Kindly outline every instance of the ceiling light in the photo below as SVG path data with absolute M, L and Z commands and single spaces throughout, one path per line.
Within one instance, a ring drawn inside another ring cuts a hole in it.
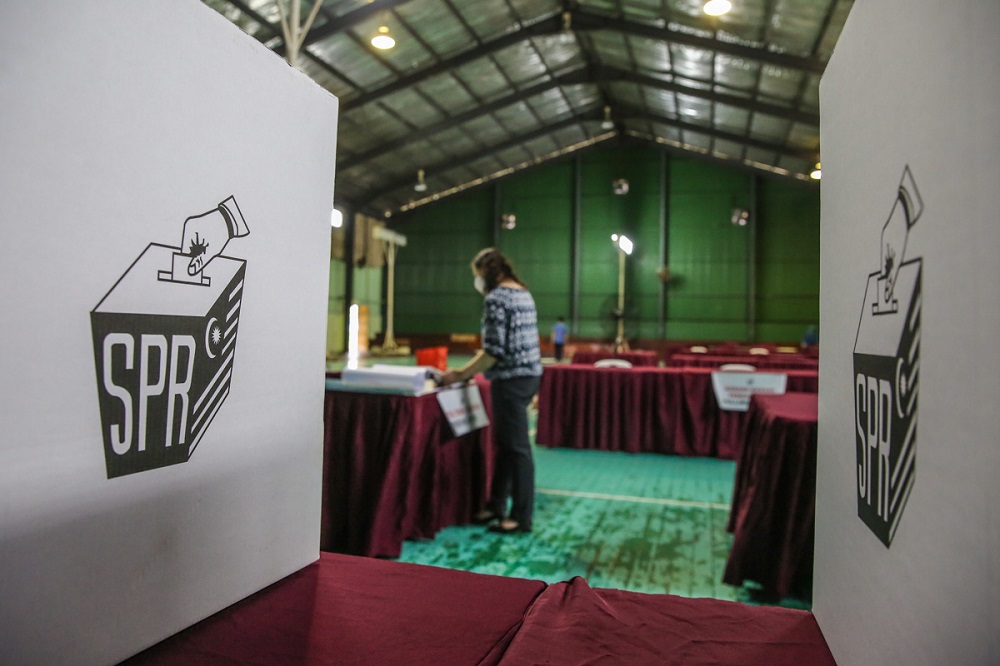
M 809 175 L 811 179 L 816 180 L 821 180 L 821 166 L 820 162 L 817 162 L 814 168 Z
M 611 117 L 611 106 L 604 106 L 604 118 L 600 125 L 601 129 L 606 130 L 613 130 L 615 126 L 613 121 Z
M 384 50 L 393 48 L 395 45 L 395 40 L 389 33 L 389 28 L 383 25 L 379 27 L 376 35 L 372 37 L 371 44 L 376 48 Z
M 708 0 L 703 7 L 703 11 L 708 15 L 713 16 L 720 16 L 729 12 L 732 7 L 732 3 L 728 0 Z
M 632 241 L 627 236 L 615 234 L 612 234 L 611 238 L 614 244 L 619 250 L 627 255 L 631 255 L 634 246 Z
M 425 173 L 423 169 L 419 169 L 417 173 L 417 181 L 413 188 L 417 192 L 425 192 L 428 188 L 428 187 L 424 179 Z

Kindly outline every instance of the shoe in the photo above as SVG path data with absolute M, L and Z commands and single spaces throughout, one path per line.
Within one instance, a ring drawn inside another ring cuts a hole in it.
M 489 510 L 483 510 L 476 514 L 474 514 L 471 520 L 472 524 L 479 525 L 488 525 L 491 523 L 500 519 L 498 515 Z
M 488 527 L 488 531 L 500 534 L 531 533 L 531 527 L 523 527 L 519 524 L 515 524 L 511 526 L 505 526 L 502 520 Z

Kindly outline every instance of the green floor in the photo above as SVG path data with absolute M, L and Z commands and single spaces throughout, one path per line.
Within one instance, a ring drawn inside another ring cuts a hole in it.
M 536 446 L 536 497 L 533 530 L 531 534 L 497 535 L 477 526 L 450 527 L 440 532 L 433 540 L 404 543 L 400 561 L 499 575 L 523 577 L 558 582 L 578 575 L 586 578 L 590 585 L 649 593 L 668 593 L 691 597 L 707 597 L 756 603 L 752 588 L 736 588 L 720 582 L 732 539 L 726 531 L 736 463 L 717 459 L 544 448 Z M 809 608 L 807 601 L 785 598 L 780 605 Z M 449 359 L 455 366 L 467 361 L 467 357 Z M 412 363 L 412 357 L 389 362 Z M 532 438 L 536 414 L 531 412 Z

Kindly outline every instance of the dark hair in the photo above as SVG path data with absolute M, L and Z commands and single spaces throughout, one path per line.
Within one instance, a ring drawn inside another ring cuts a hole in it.
M 509 262 L 500 251 L 494 248 L 486 248 L 477 253 L 470 265 L 483 275 L 487 291 L 491 291 L 506 279 L 510 279 L 524 287 L 524 282 L 518 278 Z

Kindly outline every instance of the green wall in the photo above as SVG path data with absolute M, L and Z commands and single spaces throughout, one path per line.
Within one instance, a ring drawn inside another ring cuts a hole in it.
M 630 339 L 798 341 L 807 325 L 818 323 L 819 235 L 819 190 L 730 168 L 712 162 L 666 153 L 654 147 L 616 147 L 594 151 L 577 158 L 537 168 L 415 212 L 399 229 L 409 240 L 397 257 L 396 335 L 478 333 L 481 298 L 473 289 L 469 261 L 480 248 L 496 245 L 510 257 L 521 278 L 529 284 L 538 306 L 541 333 L 547 334 L 558 315 L 566 316 L 576 337 L 612 340 L 615 332 L 611 311 L 617 304 L 618 257 L 609 236 L 622 232 L 634 240 L 636 251 L 626 261 L 626 335 Z M 741 228 L 730 223 L 734 207 L 753 210 L 752 224 Z M 517 215 L 516 229 L 500 230 L 496 218 L 503 212 Z M 627 178 L 630 192 L 620 197 L 612 192 L 612 180 Z M 665 285 L 656 272 L 667 265 L 673 278 Z M 574 311 L 574 286 L 579 296 Z
M 394 331 L 397 337 L 413 334 L 441 334 L 478 332 L 481 297 L 473 290 L 473 278 L 468 264 L 478 250 L 492 244 L 493 192 L 485 187 L 463 196 L 457 196 L 423 212 L 401 230 L 408 238 L 407 246 L 399 251 L 396 261 Z

